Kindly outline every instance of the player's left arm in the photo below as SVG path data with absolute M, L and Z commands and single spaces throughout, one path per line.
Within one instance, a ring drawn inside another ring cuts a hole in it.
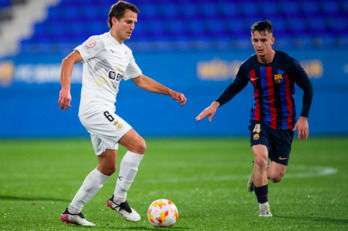
M 298 62 L 296 62 L 294 68 L 293 75 L 295 83 L 303 90 L 303 104 L 302 109 L 299 120 L 298 120 L 293 129 L 293 131 L 294 131 L 298 129 L 298 139 L 301 140 L 307 140 L 309 133 L 308 119 L 310 107 L 312 102 L 313 94 L 313 88 L 308 76 Z
M 206 108 L 196 117 L 196 121 L 199 121 L 208 116 L 208 121 L 211 122 L 214 115 L 219 107 L 227 103 L 246 86 L 248 82 L 248 80 L 244 74 L 243 76 L 241 69 L 239 69 L 239 70 L 236 77 L 233 82 L 229 85 L 216 101 L 213 102 L 210 106 Z
M 132 81 L 139 87 L 148 91 L 160 94 L 169 95 L 171 98 L 175 100 L 183 106 L 185 104 L 187 100 L 183 94 L 179 92 L 174 91 L 152 79 L 142 74 L 136 78 L 132 78 Z

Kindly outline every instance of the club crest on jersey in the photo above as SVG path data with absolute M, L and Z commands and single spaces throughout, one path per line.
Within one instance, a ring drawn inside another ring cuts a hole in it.
M 274 75 L 274 81 L 277 83 L 281 83 L 283 81 L 283 77 L 282 74 L 276 74 L 278 75 Z
M 116 127 L 117 130 L 122 130 L 123 126 L 123 124 L 118 122 L 117 120 L 116 123 L 115 121 L 113 125 Z
M 253 135 L 253 140 L 259 140 L 260 137 L 258 133 L 257 133 Z
M 94 40 L 89 40 L 85 42 L 86 47 L 91 48 L 92 48 L 96 45 L 96 41 Z

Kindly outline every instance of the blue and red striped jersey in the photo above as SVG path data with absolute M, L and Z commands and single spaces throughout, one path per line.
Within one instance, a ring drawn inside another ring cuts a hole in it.
M 257 61 L 256 55 L 252 56 L 243 63 L 240 67 L 235 80 L 224 92 L 217 101 L 222 105 L 230 100 L 250 82 L 254 88 L 254 102 L 250 114 L 251 120 L 262 122 L 272 128 L 284 130 L 293 128 L 296 122 L 296 115 L 294 95 L 295 91 L 294 82 L 304 90 L 304 103 L 301 116 L 308 117 L 310 107 L 312 99 L 312 86 L 306 73 L 300 65 L 298 61 L 281 51 L 276 51 L 275 56 L 272 63 L 266 64 L 262 64 Z

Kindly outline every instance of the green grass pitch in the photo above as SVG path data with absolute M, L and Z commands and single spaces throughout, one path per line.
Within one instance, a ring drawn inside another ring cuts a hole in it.
M 294 141 L 289 167 L 283 180 L 277 184 L 269 183 L 269 200 L 273 214 L 272 218 L 258 217 L 258 205 L 254 194 L 246 192 L 246 181 L 252 169 L 252 156 L 247 137 L 242 138 L 183 139 L 147 139 L 147 150 L 134 183 L 128 193 L 128 202 L 143 216 L 139 223 L 131 223 L 124 220 L 117 214 L 106 207 L 106 202 L 113 192 L 117 175 L 111 176 L 98 193 L 84 208 L 83 212 L 87 219 L 97 225 L 93 228 L 78 227 L 64 223 L 60 220 L 60 214 L 69 203 L 87 175 L 97 164 L 89 139 L 31 140 L 0 140 L 0 230 L 137 230 L 159 230 L 150 225 L 146 216 L 147 209 L 152 201 L 162 198 L 173 200 L 179 211 L 179 218 L 176 224 L 167 230 L 244 230 L 248 231 L 253 230 L 348 230 L 348 137 L 311 137 L 307 142 Z M 120 147 L 118 161 L 123 157 L 125 149 Z

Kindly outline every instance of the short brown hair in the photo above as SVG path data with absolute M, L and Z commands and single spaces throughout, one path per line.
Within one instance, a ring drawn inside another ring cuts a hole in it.
M 119 20 L 124 16 L 125 10 L 129 9 L 130 10 L 138 14 L 139 13 L 139 9 L 134 5 L 128 2 L 124 1 L 118 1 L 118 2 L 112 5 L 109 12 L 108 19 L 108 25 L 110 29 L 112 26 L 112 17 L 114 17 L 118 20 Z
M 263 34 L 267 31 L 269 34 L 273 34 L 273 27 L 271 21 L 267 20 L 263 21 L 260 21 L 253 24 L 251 28 L 251 32 L 252 34 L 256 31 L 257 31 L 261 34 Z

